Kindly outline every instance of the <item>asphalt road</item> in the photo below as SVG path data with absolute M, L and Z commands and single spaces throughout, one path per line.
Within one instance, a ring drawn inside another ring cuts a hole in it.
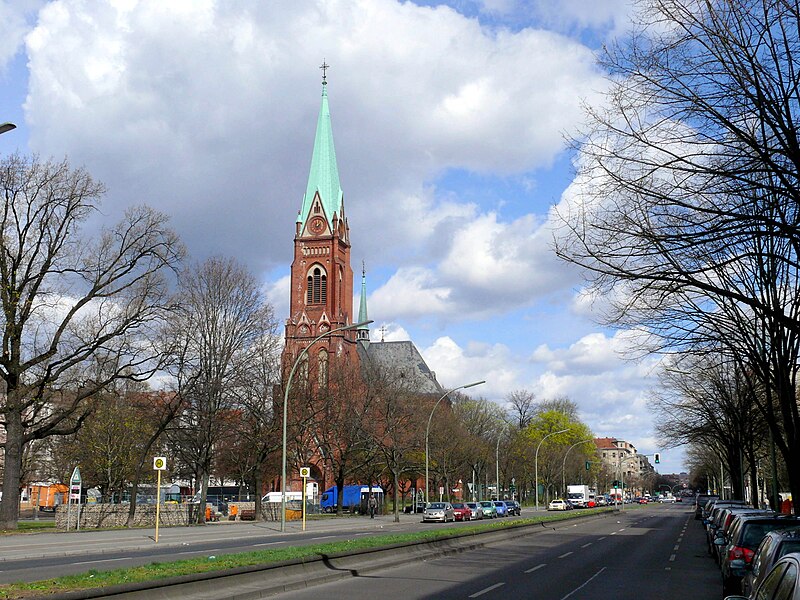
M 197 527 L 159 528 L 159 543 L 154 542 L 154 529 L 44 533 L 0 537 L 0 583 L 25 582 L 95 570 L 107 570 L 205 556 L 209 558 L 225 554 L 349 539 L 356 537 L 442 528 L 461 527 L 462 523 L 420 523 L 420 515 L 400 514 L 400 523 L 395 523 L 393 515 L 378 515 L 374 520 L 366 516 L 333 517 L 308 521 L 305 533 L 300 522 L 286 522 L 286 533 L 280 532 L 280 522 L 219 522 Z M 526 510 L 522 516 L 536 514 L 531 510 Z
M 615 517 L 580 522 L 562 529 L 551 529 L 522 538 L 474 551 L 414 564 L 277 596 L 284 600 L 331 598 L 400 598 L 404 600 L 495 599 L 578 600 L 608 598 L 687 598 L 698 599 L 721 598 L 721 582 L 718 570 L 705 551 L 703 531 L 686 505 L 661 506 L 655 505 L 625 511 Z

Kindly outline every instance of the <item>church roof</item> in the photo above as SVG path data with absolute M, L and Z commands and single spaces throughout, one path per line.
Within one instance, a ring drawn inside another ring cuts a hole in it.
M 362 323 L 366 322 L 368 320 L 367 307 L 367 298 L 366 281 L 365 270 L 362 266 L 362 280 L 360 302 L 358 318 L 357 322 Z M 368 325 L 362 325 L 357 328 L 367 330 L 369 329 Z
M 334 213 L 342 218 L 343 193 L 341 189 L 336 158 L 327 93 L 327 82 L 323 80 L 322 102 L 319 114 L 308 182 L 301 209 L 297 221 L 302 227 L 307 219 L 316 193 L 319 193 L 328 222 L 331 227 Z
M 359 345 L 359 354 L 381 367 L 395 372 L 407 382 L 409 387 L 423 394 L 442 394 L 444 390 L 436 379 L 435 373 L 430 369 L 417 349 L 411 341 L 394 341 L 390 342 L 372 342 L 368 345 Z

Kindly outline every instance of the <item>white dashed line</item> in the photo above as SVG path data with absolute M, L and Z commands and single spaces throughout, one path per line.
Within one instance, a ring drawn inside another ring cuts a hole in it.
M 311 538 L 312 541 L 316 540 L 327 539 L 337 537 L 333 535 L 328 535 L 330 536 L 324 536 Z
M 676 556 L 677 555 L 673 554 L 671 555 L 670 556 L 669 561 L 672 562 L 675 560 Z
M 91 564 L 101 562 L 108 562 L 124 560 L 128 560 L 130 558 L 128 557 L 124 557 L 120 558 L 106 559 L 101 559 L 89 561 L 77 562 L 71 564 L 75 564 L 78 565 L 87 564 Z
M 571 551 L 569 552 L 567 552 L 557 557 L 560 558 L 558 559 L 564 558 L 574 553 Z
M 601 541 L 607 538 L 605 537 L 607 536 L 605 536 L 598 538 L 597 542 L 598 541 Z
M 277 541 L 275 542 L 252 544 L 254 546 L 265 546 L 281 544 L 285 544 L 287 542 L 283 541 Z
M 531 573 L 540 569 L 546 566 L 546 564 L 540 564 L 523 572 L 526 573 Z
M 504 585 L 506 584 L 504 582 L 500 582 L 469 596 L 469 598 L 475 598 Z
M 580 547 L 582 548 L 586 548 L 592 545 L 591 541 L 590 543 L 585 544 Z

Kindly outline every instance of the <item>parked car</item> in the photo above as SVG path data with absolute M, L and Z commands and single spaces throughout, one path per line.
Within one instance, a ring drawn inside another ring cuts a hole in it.
M 497 518 L 498 516 L 496 507 L 492 501 L 481 501 L 480 504 L 483 510 L 485 518 Z
M 503 501 L 493 501 L 497 512 L 497 517 L 505 517 L 509 516 L 508 508 L 507 504 Z
M 558 511 L 563 510 L 569 510 L 572 508 L 568 502 L 562 499 L 555 499 L 549 503 L 547 511 L 548 510 Z
M 726 537 L 719 536 L 715 543 L 721 547 L 720 558 L 720 567 L 722 571 L 723 587 L 723 595 L 737 593 L 741 588 L 743 571 L 738 563 L 732 569 L 731 562 L 740 558 L 744 563 L 745 568 L 751 564 L 755 551 L 765 536 L 771 531 L 796 527 L 800 525 L 800 519 L 789 516 L 746 516 L 742 515 L 735 518 Z
M 460 502 L 453 502 L 452 507 L 454 512 L 455 520 L 464 521 L 468 521 L 472 519 L 472 512 L 471 508 L 464 503 Z
M 477 502 L 466 502 L 465 504 L 470 508 L 472 513 L 471 515 L 471 519 L 476 520 L 482 520 L 484 517 L 483 507 L 482 509 L 481 503 Z
M 427 505 L 422 518 L 422 522 L 435 521 L 439 521 L 444 522 L 455 521 L 455 515 L 453 507 L 449 502 L 432 502 Z
M 761 599 L 800 600 L 800 553 L 790 553 L 779 560 L 768 573 L 749 599 Z M 748 600 L 748 597 L 741 595 L 726 596 L 725 600 Z
M 763 510 L 754 509 L 750 507 L 736 506 L 717 509 L 712 515 L 714 520 L 709 520 L 707 527 L 707 539 L 709 554 L 713 556 L 715 561 L 719 564 L 720 560 L 720 551 L 721 547 L 715 544 L 716 538 L 720 536 L 726 538 L 728 532 L 736 516 L 778 516 L 774 512 Z
M 513 515 L 520 516 L 521 514 L 521 508 L 520 503 L 512 500 L 510 501 L 506 501 L 509 511 L 509 515 Z
M 772 531 L 766 535 L 755 552 L 750 568 L 746 568 L 744 561 L 739 565 L 736 560 L 731 562 L 731 570 L 743 568 L 745 572 L 742 582 L 742 593 L 749 596 L 758 586 L 776 562 L 785 555 L 794 552 L 800 552 L 800 527 L 791 529 Z
M 695 497 L 695 519 L 698 520 L 702 519 L 702 513 L 704 508 L 706 504 L 718 498 L 718 496 L 714 495 L 700 494 Z

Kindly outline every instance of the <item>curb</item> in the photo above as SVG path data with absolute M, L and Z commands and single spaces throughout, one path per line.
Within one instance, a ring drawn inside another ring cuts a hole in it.
M 548 524 L 544 522 L 479 533 L 467 533 L 433 541 L 410 542 L 377 548 L 310 557 L 266 565 L 252 566 L 213 572 L 175 577 L 159 580 L 39 596 L 51 600 L 91 600 L 103 598 L 118 600 L 182 600 L 207 598 L 217 600 L 251 600 L 300 589 L 410 563 L 459 553 L 542 531 L 559 529 L 579 521 L 603 518 L 614 515 L 613 510 L 601 513 L 575 517 Z

